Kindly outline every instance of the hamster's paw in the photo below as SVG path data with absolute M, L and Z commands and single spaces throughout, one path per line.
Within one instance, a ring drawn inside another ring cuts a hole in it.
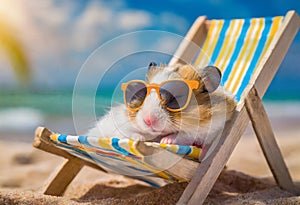
M 160 141 L 161 144 L 175 144 L 176 137 L 177 136 L 172 134 L 170 135 L 169 135 L 165 137 L 163 137 Z

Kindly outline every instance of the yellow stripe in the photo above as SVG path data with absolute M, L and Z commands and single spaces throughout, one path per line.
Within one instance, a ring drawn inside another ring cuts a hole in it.
M 173 175 L 168 173 L 169 172 L 163 171 L 165 172 L 158 172 L 154 173 L 156 174 L 160 177 L 166 179 L 170 181 L 174 181 L 172 180 L 171 180 L 170 176 L 171 176 L 177 179 L 179 183 L 180 181 L 181 183 L 181 179 Z
M 234 51 L 235 46 L 236 48 L 236 44 L 238 40 L 238 38 L 242 30 L 244 22 L 244 20 L 240 20 L 239 22 L 237 34 L 235 37 L 233 42 L 229 45 L 230 47 L 228 52 L 225 58 L 226 58 L 226 61 L 224 62 L 225 64 L 221 66 L 221 65 L 219 66 L 223 67 L 223 71 L 222 69 L 223 73 L 225 68 L 226 69 L 233 53 Z
M 281 25 L 283 18 L 282 16 L 277 16 L 279 17 L 274 17 L 273 20 L 272 26 L 269 33 L 268 39 L 266 43 L 262 53 L 258 61 L 257 65 L 259 65 L 260 62 L 262 58 L 265 54 L 269 47 L 275 35 L 279 29 Z M 257 66 L 254 71 L 255 72 L 258 66 Z
M 111 145 L 110 146 L 111 142 L 111 138 L 99 138 L 98 141 L 99 146 L 102 148 L 109 149 L 113 149 Z
M 191 153 L 186 156 L 196 159 L 199 159 L 202 151 L 202 149 L 192 146 L 191 147 L 192 150 Z
M 50 137 L 51 140 L 58 142 L 58 136 L 61 134 L 51 134 Z
M 248 68 L 252 58 L 253 58 L 254 53 L 258 45 L 264 26 L 265 19 L 261 18 L 263 19 L 258 19 L 259 22 L 256 22 L 260 25 L 255 33 L 255 35 L 253 41 L 251 41 L 252 39 L 249 40 L 253 43 L 250 44 L 250 49 L 245 59 L 245 62 L 238 74 L 237 79 L 234 85 L 233 86 L 232 92 L 235 93 L 237 92 L 238 87 L 240 84 L 242 80 L 242 76 L 244 76 L 245 72 L 246 69 Z
M 227 50 L 228 46 L 229 43 L 232 35 L 230 35 L 230 31 L 231 33 L 232 31 L 233 30 L 235 25 L 235 21 L 231 21 L 230 24 L 229 28 L 227 30 L 225 37 L 225 41 L 224 41 L 220 50 L 220 52 L 216 61 L 217 62 L 214 62 L 215 65 L 220 68 L 219 65 L 220 65 L 220 61 L 224 59 L 225 51 Z
M 218 41 L 219 37 L 219 35 L 224 24 L 224 20 L 219 20 L 219 24 L 218 25 L 216 34 L 213 34 L 215 35 L 210 37 L 213 39 L 212 43 L 209 48 L 208 48 L 206 52 L 207 56 L 205 59 L 205 60 L 209 60 L 210 61 L 212 56 L 212 54 Z M 203 64 L 206 65 L 209 63 L 209 62 L 206 61 L 207 62 Z
M 159 144 L 159 146 L 165 149 L 167 148 L 167 144 Z
M 238 37 L 240 34 L 244 20 L 232 20 L 227 32 L 225 40 L 220 51 L 220 53 L 215 64 L 223 73 L 227 65 L 232 54 L 233 54 L 234 48 L 238 39 Z M 235 29 L 236 25 L 238 27 Z
M 198 66 L 198 65 L 203 66 L 207 65 L 208 64 L 210 60 L 218 39 L 219 37 L 219 35 L 224 23 L 224 20 L 212 20 L 211 23 L 209 31 L 205 42 L 202 49 L 201 48 L 200 54 L 196 61 L 195 65 Z
M 136 145 L 137 141 L 131 140 L 129 140 L 128 143 L 130 150 L 130 152 L 137 156 L 142 157 L 140 156 L 144 156 L 136 149 Z
M 164 144 L 160 144 L 161 147 L 164 148 L 169 151 L 175 153 L 177 153 L 178 149 L 178 146 L 176 145 L 165 144 L 167 145 L 165 147 Z
M 209 42 L 211 39 L 212 33 L 214 29 L 216 24 L 216 20 L 212 20 L 209 29 L 206 39 L 201 49 L 200 48 L 200 53 L 197 59 L 196 60 L 195 65 L 199 65 L 200 61 L 202 60 L 205 55 L 205 52 L 203 51 L 207 50 L 208 44 L 209 46 Z
M 205 56 L 205 52 L 203 51 L 206 51 L 211 40 L 212 40 L 211 35 L 212 37 L 212 33 L 215 28 L 217 22 L 216 20 L 212 20 L 210 24 L 208 32 L 206 38 L 202 47 L 201 49 L 200 47 L 200 53 L 197 59 L 196 60 L 195 65 L 198 66 Z
M 251 21 L 251 25 L 248 31 L 247 36 L 246 36 L 240 53 L 236 61 L 235 62 L 234 66 L 231 72 L 229 79 L 227 81 L 225 86 L 226 90 L 233 92 L 232 91 L 231 89 L 230 89 L 233 83 L 234 83 L 233 80 L 238 71 L 239 66 L 242 62 L 242 60 L 243 60 L 250 42 L 250 39 L 254 29 L 255 28 L 257 19 L 252 19 Z

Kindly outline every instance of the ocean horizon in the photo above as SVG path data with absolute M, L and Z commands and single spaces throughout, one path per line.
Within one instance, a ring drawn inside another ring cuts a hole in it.
M 0 138 L 2 137 L 1 133 L 27 133 L 32 135 L 36 127 L 40 126 L 44 126 L 55 131 L 65 133 L 75 133 L 76 131 L 73 121 L 72 104 L 73 90 L 64 90 L 60 91 L 56 90 L 51 91 L 27 90 L 9 90 L 8 89 L 0 91 Z M 290 94 L 286 92 L 285 93 L 267 92 L 263 99 L 267 112 L 271 118 L 277 118 L 286 117 L 290 119 L 298 119 L 294 121 L 299 123 L 300 115 L 300 93 L 298 92 Z M 80 98 L 80 105 L 79 112 L 83 119 L 87 118 L 88 119 L 83 126 L 88 130 L 96 122 L 90 122 L 89 118 L 85 115 L 87 107 L 85 102 L 91 100 L 95 102 L 95 106 L 94 110 L 96 118 L 100 118 L 103 115 L 113 106 L 119 103 L 123 103 L 123 97 L 121 92 L 116 92 L 112 89 L 102 89 L 102 92 L 98 92 L 95 96 L 91 95 L 87 90 Z
M 72 115 L 72 105 L 73 91 L 72 89 L 60 90 L 36 90 L 14 89 L 9 89 L 1 90 L 0 88 L 0 110 L 3 110 L 9 108 L 27 107 L 39 110 L 43 113 L 49 115 L 58 115 L 68 116 Z M 101 92 L 97 91 L 97 93 L 93 94 L 88 91 L 84 92 L 80 92 L 81 97 L 84 105 L 85 98 L 86 99 L 94 98 L 95 102 L 95 108 L 97 113 L 101 114 L 108 108 L 117 103 L 123 103 L 123 98 L 122 93 L 120 89 L 107 88 L 105 89 L 101 89 Z M 300 102 L 300 92 L 283 92 L 274 90 L 276 91 L 267 91 L 263 98 L 263 102 L 272 103 Z

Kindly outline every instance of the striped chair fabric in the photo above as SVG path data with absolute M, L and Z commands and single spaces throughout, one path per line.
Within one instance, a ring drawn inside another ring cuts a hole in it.
M 169 181 L 186 181 L 186 179 L 170 174 L 167 170 L 163 170 L 159 167 L 155 167 L 155 165 L 146 162 L 144 155 L 139 151 L 137 146 L 138 142 L 130 139 L 110 138 L 102 138 L 87 136 L 77 136 L 58 134 L 51 134 L 50 138 L 56 145 L 68 151 L 77 156 L 94 161 L 104 168 L 108 168 L 108 171 L 112 171 L 135 178 L 141 179 L 153 185 L 154 181 L 149 181 L 146 176 L 155 176 L 163 178 Z M 198 160 L 201 153 L 201 149 L 194 146 L 171 145 L 167 144 L 161 144 L 153 142 L 142 142 L 148 146 L 159 147 L 176 154 L 189 159 Z
M 202 49 L 196 57 L 194 63 L 196 66 L 203 67 L 207 65 L 215 65 L 223 72 L 222 82 L 221 82 L 225 89 L 235 95 L 237 101 L 239 101 L 242 93 L 249 82 L 252 75 L 255 71 L 265 53 L 270 46 L 273 39 L 278 31 L 283 20 L 282 16 L 267 18 L 235 19 L 233 20 L 211 20 L 209 31 L 201 49 Z

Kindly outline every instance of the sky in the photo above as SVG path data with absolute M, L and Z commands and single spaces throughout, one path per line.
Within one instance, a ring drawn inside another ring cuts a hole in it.
M 37 89 L 72 89 L 79 78 L 84 82 L 87 88 L 98 83 L 104 72 L 113 65 L 116 69 L 111 75 L 119 75 L 123 74 L 117 68 L 122 66 L 127 69 L 148 65 L 151 60 L 141 54 L 130 56 L 131 52 L 145 49 L 166 51 L 167 55 L 163 54 L 154 56 L 154 60 L 166 63 L 181 39 L 198 16 L 206 15 L 209 19 L 216 18 L 228 19 L 233 18 L 243 18 L 285 15 L 288 10 L 296 10 L 300 14 L 300 1 L 266 0 L 255 0 L 251 1 L 237 0 L 216 0 L 198 1 L 188 0 L 184 1 L 174 0 L 131 1 L 127 0 L 76 0 L 3 0 L 0 4 L 0 18 L 8 22 L 14 30 L 15 35 L 21 43 L 30 61 L 32 72 L 32 81 L 29 87 Z M 286 86 L 291 91 L 300 91 L 300 86 L 297 84 L 300 78 L 300 73 L 295 63 L 300 57 L 300 35 L 298 34 L 273 83 L 273 91 L 280 92 L 286 90 Z M 0 49 L 0 87 L 14 87 L 19 86 L 10 64 L 4 52 Z M 144 34 L 140 31 L 154 30 L 157 32 Z M 82 72 L 87 65 L 91 65 L 87 72 Z M 150 40 L 145 40 L 145 36 L 152 35 Z M 124 57 L 125 53 L 131 57 L 126 60 Z M 96 61 L 91 62 L 91 58 L 97 58 Z M 106 81 L 108 85 L 111 78 Z

